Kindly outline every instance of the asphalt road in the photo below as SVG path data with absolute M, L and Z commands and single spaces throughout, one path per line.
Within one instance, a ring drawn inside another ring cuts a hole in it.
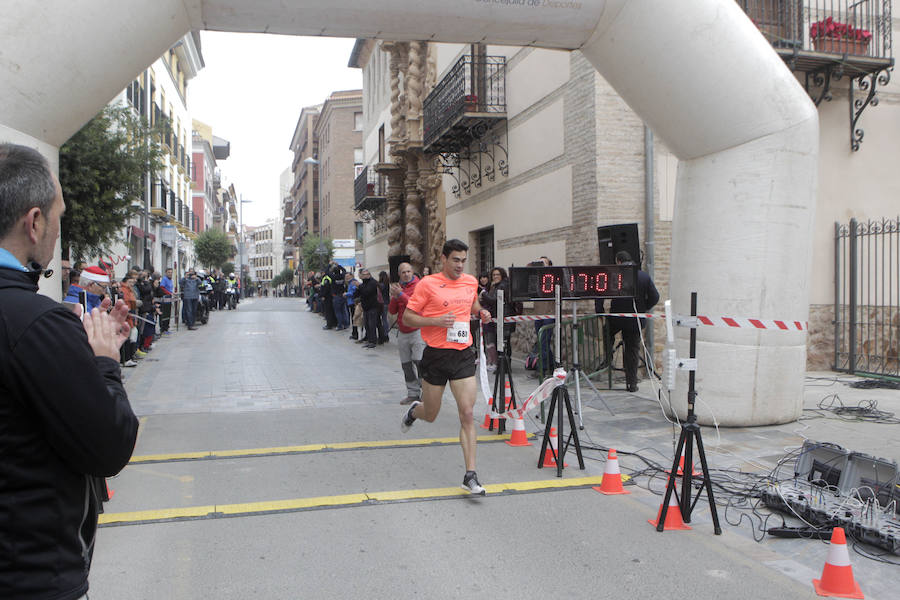
M 553 470 L 536 468 L 538 446 L 512 448 L 492 435 L 478 446 L 478 474 L 490 492 L 483 498 L 468 497 L 459 487 L 464 470 L 454 402 L 445 397 L 444 409 L 435 424 L 419 422 L 405 435 L 398 428 L 405 391 L 394 342 L 370 351 L 350 342 L 344 332 L 321 331 L 322 321 L 295 299 L 254 299 L 243 302 L 237 311 L 214 312 L 207 326 L 162 338 L 148 358 L 126 372 L 128 392 L 142 425 L 133 463 L 109 483 L 115 494 L 102 518 L 91 572 L 91 599 L 382 598 L 698 598 L 703 599 L 816 598 L 804 572 L 792 574 L 780 555 L 728 529 L 716 537 L 704 510 L 690 531 L 657 532 L 646 520 L 656 517 L 660 498 L 634 486 L 632 495 L 604 496 L 590 489 L 602 473 L 603 463 L 593 460 L 581 472 L 572 453 L 561 481 Z M 480 422 L 484 409 L 480 402 L 476 410 Z

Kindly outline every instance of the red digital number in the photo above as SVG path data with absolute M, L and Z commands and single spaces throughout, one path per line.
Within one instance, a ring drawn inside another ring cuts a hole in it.
M 608 287 L 608 274 L 604 272 L 596 274 L 595 281 L 595 291 L 599 293 L 606 292 Z
M 623 286 L 623 276 L 620 272 L 617 276 L 617 286 L 618 284 L 617 290 L 621 290 Z
M 554 278 L 553 274 L 543 274 L 541 280 L 541 291 L 543 294 L 552 295 L 554 292 Z
M 580 286 L 578 291 L 584 292 L 589 291 L 590 287 L 590 279 L 587 273 L 578 273 L 578 278 L 583 280 Z

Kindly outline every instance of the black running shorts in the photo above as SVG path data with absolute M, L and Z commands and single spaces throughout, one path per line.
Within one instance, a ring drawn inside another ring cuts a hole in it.
M 460 350 L 452 349 L 437 348 L 426 346 L 419 367 L 424 380 L 431 385 L 442 386 L 446 384 L 448 380 L 457 380 L 475 376 L 476 371 L 475 354 L 471 346 Z

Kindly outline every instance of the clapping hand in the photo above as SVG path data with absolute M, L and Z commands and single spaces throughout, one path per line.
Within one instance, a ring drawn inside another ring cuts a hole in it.
M 118 300 L 110 312 L 96 308 L 84 316 L 83 323 L 89 342 L 96 356 L 106 356 L 118 361 L 119 357 L 119 349 L 130 333 L 130 328 L 126 321 L 128 314 L 128 308 L 123 300 Z

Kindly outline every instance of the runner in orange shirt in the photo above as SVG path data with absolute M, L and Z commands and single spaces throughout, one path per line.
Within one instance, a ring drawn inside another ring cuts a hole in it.
M 485 489 L 480 485 L 475 471 L 476 455 L 476 432 L 473 411 L 476 398 L 475 359 L 469 326 L 472 314 L 477 314 L 484 323 L 490 320 L 490 313 L 481 307 L 477 299 L 478 280 L 463 271 L 467 257 L 468 246 L 460 240 L 452 239 L 445 242 L 441 255 L 442 271 L 423 278 L 417 285 L 404 314 L 404 322 L 407 326 L 420 328 L 426 345 L 420 365 L 423 380 L 422 400 L 413 402 L 404 415 L 401 424 L 402 431 L 407 431 L 418 418 L 432 423 L 439 413 L 443 391 L 448 381 L 457 405 L 461 425 L 460 439 L 466 470 L 461 488 L 475 494 L 485 495 Z

